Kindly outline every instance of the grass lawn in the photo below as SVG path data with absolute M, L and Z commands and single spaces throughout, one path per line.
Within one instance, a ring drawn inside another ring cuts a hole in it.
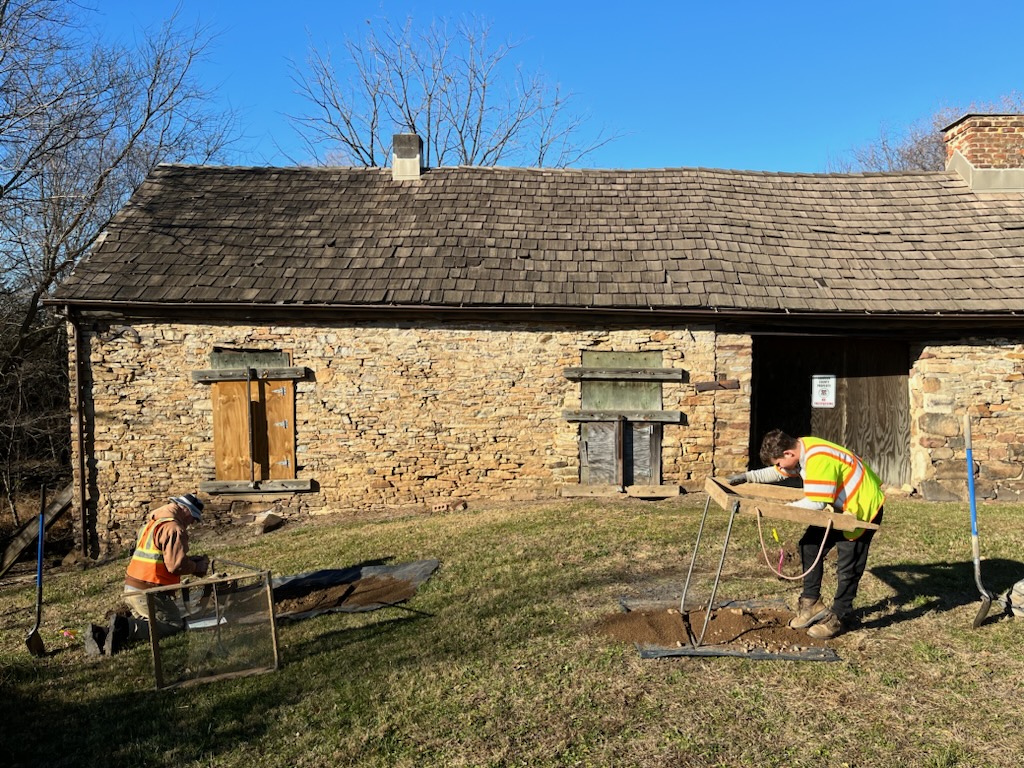
M 155 692 L 149 647 L 141 644 L 113 658 L 86 657 L 80 637 L 66 637 L 117 604 L 126 560 L 45 573 L 42 635 L 49 655 L 36 660 L 24 645 L 34 621 L 35 579 L 23 577 L 0 586 L 0 764 L 11 766 L 238 766 L 858 766 L 1019 766 L 1024 752 L 1024 619 L 998 618 L 972 630 L 979 601 L 972 574 L 968 505 L 890 501 L 857 600 L 863 625 L 831 642 L 841 662 L 761 661 L 728 657 L 642 660 L 634 646 L 616 642 L 595 628 L 619 608 L 619 599 L 679 599 L 705 498 L 695 494 L 668 501 L 582 501 L 478 506 L 454 514 L 323 518 L 258 536 L 248 529 L 197 529 L 193 551 L 251 564 L 285 575 L 385 558 L 400 562 L 437 557 L 442 566 L 404 608 L 361 614 L 332 614 L 279 626 L 282 669 L 268 674 Z M 984 583 L 1001 592 L 1024 575 L 1024 506 L 995 503 L 979 507 Z M 762 560 L 755 523 L 737 520 L 719 591 L 720 599 L 783 598 L 794 604 L 798 585 L 774 577 Z M 726 516 L 714 506 L 690 594 L 704 596 L 717 565 Z M 834 553 L 826 564 L 826 598 L 834 586 Z M 795 543 L 801 526 L 778 528 L 782 540 Z

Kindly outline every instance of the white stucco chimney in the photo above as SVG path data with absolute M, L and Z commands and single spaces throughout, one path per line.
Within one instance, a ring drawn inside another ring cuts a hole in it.
M 422 171 L 422 141 L 417 134 L 394 134 L 393 139 L 393 158 L 392 163 L 393 181 L 419 179 Z

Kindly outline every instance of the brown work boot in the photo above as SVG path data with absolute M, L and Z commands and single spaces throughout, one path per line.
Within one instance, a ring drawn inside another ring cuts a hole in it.
M 826 618 L 830 613 L 829 609 L 821 602 L 820 598 L 811 598 L 799 597 L 797 615 L 791 620 L 788 626 L 795 629 L 802 629 L 810 626 Z
M 845 630 L 845 626 L 842 620 L 832 611 L 827 611 L 827 617 L 812 626 L 809 627 L 807 631 L 808 636 L 815 639 L 828 639 L 840 634 Z

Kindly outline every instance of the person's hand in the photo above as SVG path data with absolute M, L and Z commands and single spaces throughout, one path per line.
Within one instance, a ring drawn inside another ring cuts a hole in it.
M 728 477 L 727 480 L 728 484 L 732 486 L 743 484 L 747 482 L 746 473 L 740 473 Z
M 209 558 L 203 554 L 199 556 L 194 556 L 191 558 L 195 567 L 194 574 L 201 577 L 206 575 L 209 568 Z

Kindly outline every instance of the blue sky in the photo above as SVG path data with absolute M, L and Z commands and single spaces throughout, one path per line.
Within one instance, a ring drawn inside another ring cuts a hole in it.
M 398 25 L 408 16 L 425 24 L 435 17 L 455 21 L 473 13 L 490 19 L 494 38 L 521 41 L 512 56 L 528 70 L 540 69 L 552 81 L 575 94 L 576 109 L 590 115 L 590 124 L 622 135 L 583 164 L 603 168 L 704 167 L 803 172 L 825 172 L 828 161 L 876 138 L 884 125 L 896 131 L 945 107 L 993 101 L 1005 94 L 1024 91 L 1024 3 L 968 4 L 943 0 L 784 1 L 573 2 L 526 0 L 495 2 L 434 2 L 411 0 L 94 0 L 100 33 L 129 43 L 137 29 L 168 15 L 179 5 L 182 21 L 208 25 L 219 33 L 200 75 L 241 118 L 244 133 L 235 162 L 253 164 L 289 164 L 277 145 L 294 154 L 298 143 L 286 116 L 305 109 L 292 81 L 288 61 L 303 62 L 310 43 L 340 53 L 345 37 L 362 37 L 368 18 L 388 17 Z

